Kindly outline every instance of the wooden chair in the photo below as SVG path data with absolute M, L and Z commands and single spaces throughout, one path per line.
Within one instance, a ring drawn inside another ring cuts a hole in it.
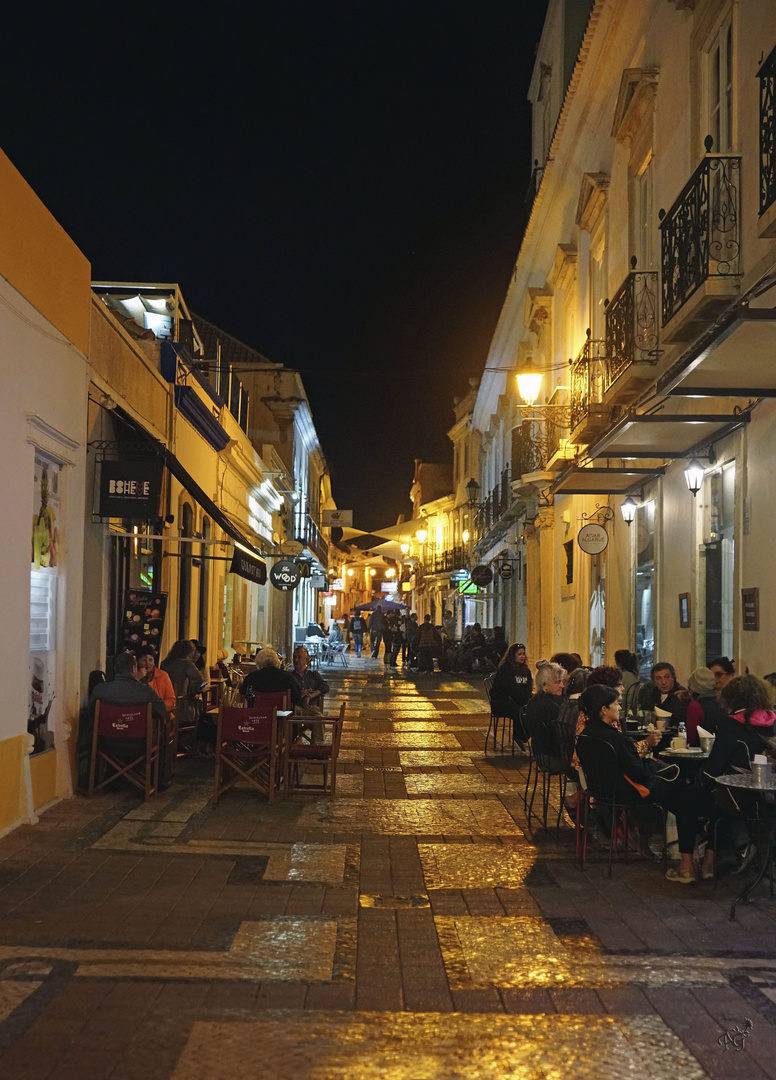
M 219 713 L 215 758 L 214 796 L 215 800 L 241 780 L 245 781 L 267 796 L 269 802 L 273 800 L 279 787 L 283 749 L 278 727 L 278 712 L 286 708 L 288 700 L 287 693 L 257 694 L 251 707 L 221 706 Z
M 300 792 L 323 793 L 333 797 L 336 789 L 337 764 L 345 712 L 344 702 L 340 709 L 338 716 L 315 718 L 315 722 L 331 729 L 331 741 L 323 744 L 311 744 L 292 740 L 292 729 L 294 721 L 286 724 L 285 750 L 285 789 L 287 793 L 296 791 Z M 299 764 L 306 765 L 322 765 L 322 782 L 318 784 L 300 783 Z
M 88 788 L 89 797 L 121 777 L 125 778 L 142 792 L 146 800 L 158 791 L 161 722 L 153 719 L 151 703 L 124 704 L 111 704 L 98 701 L 95 706 Z M 97 763 L 105 767 L 107 775 L 96 783 Z

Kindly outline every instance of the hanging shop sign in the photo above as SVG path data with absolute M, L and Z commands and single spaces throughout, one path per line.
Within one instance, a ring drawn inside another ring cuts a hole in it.
M 235 546 L 229 571 L 249 581 L 259 584 L 264 584 L 267 578 L 266 565 L 263 560 L 257 558 Z
M 343 578 L 334 578 L 331 586 L 332 590 L 337 591 L 344 591 L 345 587 Z
M 119 461 L 103 461 L 100 466 L 99 516 L 105 518 L 121 518 L 127 521 L 145 521 L 158 516 L 162 473 L 162 462 L 156 458 Z
M 284 555 L 293 556 L 301 555 L 304 550 L 304 544 L 298 540 L 290 539 L 282 542 L 280 546 L 280 550 Z
M 310 583 L 312 588 L 322 590 L 327 589 L 328 583 L 327 578 L 325 574 L 320 573 L 318 574 L 312 574 L 310 578 Z
M 510 580 L 513 576 L 513 566 L 511 562 L 508 558 L 502 558 L 498 563 L 498 572 L 502 580 Z
M 472 597 L 479 593 L 479 589 L 473 580 L 469 580 L 460 583 L 457 594 L 465 596 Z
M 295 563 L 288 560 L 282 560 L 272 566 L 269 573 L 269 577 L 272 584 L 275 588 L 281 591 L 291 591 L 297 587 L 301 576 L 299 567 Z
M 167 594 L 148 590 L 135 590 L 127 590 L 124 595 L 124 603 L 119 642 L 120 649 L 131 651 L 147 647 L 153 649 L 155 659 L 158 664 L 167 606 Z
M 590 523 L 582 527 L 578 534 L 577 541 L 580 548 L 588 554 L 595 555 L 602 553 L 608 545 L 609 541 L 609 536 L 607 530 L 601 525 L 594 523 Z
M 353 527 L 353 510 L 321 510 L 321 523 L 323 527 L 328 527 L 332 528 L 339 527 Z
M 469 571 L 466 569 L 459 569 L 451 572 L 449 579 L 451 585 L 456 585 L 461 582 L 469 580 Z
M 380 592 L 387 594 L 392 594 L 397 592 L 398 588 L 398 582 L 394 580 L 383 580 L 380 585 Z
M 478 565 L 473 568 L 471 572 L 471 581 L 477 586 L 481 588 L 485 588 L 490 585 L 493 579 L 493 571 L 489 566 L 483 565 Z

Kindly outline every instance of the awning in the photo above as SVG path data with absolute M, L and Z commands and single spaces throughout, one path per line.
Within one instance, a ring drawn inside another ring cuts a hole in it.
M 574 467 L 563 472 L 555 481 L 549 489 L 550 495 L 563 494 L 603 494 L 624 495 L 632 489 L 644 485 L 654 478 L 662 476 L 665 471 L 665 467 L 641 468 L 602 468 L 594 467 L 588 468 Z
M 655 413 L 651 414 L 632 414 L 625 417 L 611 429 L 588 450 L 588 456 L 591 460 L 602 457 L 667 459 L 692 457 L 703 447 L 719 440 L 749 420 L 749 414 L 726 413 L 720 414 L 677 414 Z
M 147 445 L 149 453 L 158 457 L 218 527 L 240 546 L 243 551 L 251 556 L 254 564 L 247 576 L 248 580 L 256 581 L 262 584 L 266 581 L 266 564 L 262 553 L 208 496 L 170 450 L 137 423 L 131 415 L 118 406 L 114 413 L 120 420 L 138 434 L 141 440 L 139 446 Z
M 226 515 L 205 493 L 169 449 L 158 443 L 160 452 L 169 470 L 215 523 L 229 536 L 252 556 L 254 562 L 261 564 L 262 570 L 254 567 L 247 579 L 262 584 L 266 582 L 266 564 L 261 553 L 229 519 Z
M 776 365 L 773 360 L 776 349 L 776 310 L 741 303 L 725 327 L 709 334 L 709 339 L 682 356 L 657 382 L 658 394 L 685 397 L 739 397 L 743 399 L 776 396 Z

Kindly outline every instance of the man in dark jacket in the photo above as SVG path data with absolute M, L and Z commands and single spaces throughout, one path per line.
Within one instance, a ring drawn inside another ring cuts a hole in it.
M 114 662 L 114 679 L 97 685 L 92 692 L 89 702 L 90 712 L 93 718 L 95 703 L 99 701 L 109 704 L 129 705 L 151 703 L 153 717 L 160 720 L 164 719 L 166 711 L 164 703 L 148 684 L 138 680 L 135 654 L 125 652 L 118 655 Z
M 431 621 L 431 615 L 427 614 L 419 630 L 417 650 L 418 660 L 418 670 L 422 672 L 434 672 L 434 656 L 438 654 L 441 644 L 441 636 Z
M 265 648 L 258 652 L 255 659 L 256 669 L 247 676 L 240 687 L 239 693 L 242 698 L 249 699 L 256 693 L 270 693 L 289 692 L 292 706 L 302 707 L 301 686 L 299 681 L 294 679 L 290 672 L 281 669 L 279 657 L 273 649 Z
M 672 664 L 665 662 L 658 662 L 651 669 L 651 682 L 644 684 L 639 692 L 639 706 L 647 712 L 659 708 L 671 714 L 671 727 L 685 721 L 689 695 L 685 688 L 677 681 L 676 672 Z
M 370 628 L 370 641 L 372 648 L 372 658 L 378 658 L 380 645 L 383 638 L 384 622 L 384 614 L 381 605 L 377 604 L 370 619 L 369 630 Z

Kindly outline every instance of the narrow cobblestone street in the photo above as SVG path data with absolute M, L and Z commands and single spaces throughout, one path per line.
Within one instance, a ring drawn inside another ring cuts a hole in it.
M 250 791 L 235 789 L 213 806 L 209 761 L 191 762 L 168 791 L 144 805 L 129 791 L 59 803 L 34 827 L 18 829 L 0 841 L 0 1074 L 4 1080 L 195 1080 L 277 1078 L 421 1080 L 576 1077 L 763 1077 L 776 1075 L 776 910 L 763 887 L 731 923 L 728 908 L 741 879 L 684 887 L 665 882 L 662 866 L 639 858 L 617 864 L 609 881 L 604 848 L 595 845 L 582 874 L 574 856 L 574 830 L 566 819 L 558 835 L 528 830 L 523 803 L 526 757 L 484 753 L 488 717 L 481 680 L 385 674 L 382 664 L 366 658 L 331 676 L 330 705 L 348 703 L 337 797 L 331 802 L 301 795 L 270 806 Z M 752 1024 L 742 1049 L 725 1045 L 724 1033 L 744 1028 Z

